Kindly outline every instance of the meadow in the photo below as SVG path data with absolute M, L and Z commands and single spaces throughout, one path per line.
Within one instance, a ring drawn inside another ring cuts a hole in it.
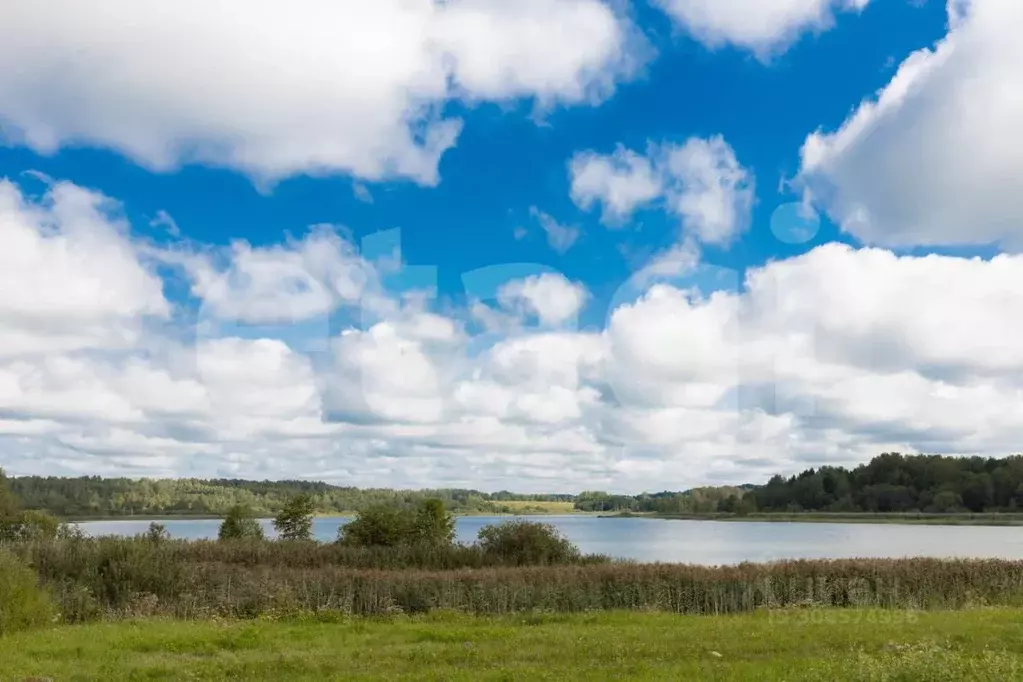
M 1023 604 L 1023 561 L 908 559 L 807 560 L 721 566 L 634 562 L 583 554 L 552 526 L 523 520 L 483 526 L 473 544 L 456 543 L 454 521 L 440 500 L 426 500 L 413 509 L 372 506 L 340 529 L 335 543 L 311 540 L 312 503 L 300 495 L 275 518 L 278 539 L 267 539 L 258 523 L 239 506 L 224 519 L 217 540 L 175 540 L 157 523 L 136 537 L 93 537 L 36 511 L 9 513 L 0 550 L 0 679 L 509 679 L 619 678 L 778 679 L 1019 679 Z
M 854 680 L 1001 681 L 1020 679 L 1023 669 L 1023 618 L 1013 609 L 976 609 L 959 612 L 789 609 L 730 616 L 679 616 L 668 614 L 615 612 L 474 617 L 445 611 L 427 615 L 352 618 L 336 614 L 271 620 L 183 622 L 147 619 L 56 628 L 0 638 L 0 679 L 103 680 L 457 680 L 672 679 L 741 680 Z
M 574 502 L 570 501 L 541 501 L 519 500 L 506 500 L 501 503 L 510 513 L 519 514 L 563 514 L 582 513 L 575 508 Z

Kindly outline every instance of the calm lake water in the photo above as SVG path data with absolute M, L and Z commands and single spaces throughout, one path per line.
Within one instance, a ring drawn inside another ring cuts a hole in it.
M 905 557 L 909 556 L 1023 559 L 1023 527 L 943 526 L 912 525 L 694 521 L 639 518 L 599 518 L 591 516 L 546 516 L 531 518 L 555 525 L 584 552 L 651 562 L 676 562 L 714 565 L 801 558 Z M 192 539 L 215 538 L 220 520 L 161 520 L 172 537 Z M 118 520 L 79 523 L 82 529 L 92 535 L 133 535 L 147 530 L 150 520 Z M 484 525 L 505 522 L 510 517 L 458 517 L 456 524 L 458 541 L 471 543 Z M 336 538 L 337 530 L 350 518 L 317 518 L 312 526 L 317 540 L 330 541 Z M 263 524 L 269 536 L 274 534 L 270 520 L 263 520 Z

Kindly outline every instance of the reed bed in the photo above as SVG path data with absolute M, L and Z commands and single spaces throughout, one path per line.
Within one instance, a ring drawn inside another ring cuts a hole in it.
M 362 549 L 315 543 L 149 541 L 137 538 L 100 538 L 28 543 L 11 548 L 34 569 L 55 600 L 64 621 L 77 622 L 106 618 L 160 615 L 185 619 L 266 617 L 303 612 L 335 611 L 356 615 L 426 612 L 441 609 L 477 614 L 505 614 L 523 612 L 576 612 L 626 609 L 691 614 L 728 614 L 764 608 L 828 607 L 876 607 L 894 609 L 956 609 L 982 605 L 1023 606 L 1023 562 L 999 560 L 871 559 L 827 561 L 793 561 L 718 567 L 609 561 L 606 557 L 582 557 L 570 565 L 503 567 L 474 547 Z
M 154 543 L 143 538 L 107 537 L 47 541 L 21 544 L 17 552 L 37 565 L 51 567 L 57 572 L 80 571 L 91 565 L 106 562 L 122 562 L 127 563 L 156 561 L 169 564 L 215 563 L 236 566 L 257 566 L 310 569 L 331 566 L 401 570 L 406 569 L 423 569 L 442 570 L 491 567 L 505 564 L 509 559 L 485 552 L 481 546 L 456 544 L 438 546 L 404 545 L 389 547 L 346 546 L 339 543 L 262 541 L 248 540 L 225 541 L 205 540 L 164 540 Z M 599 555 L 581 555 L 568 559 L 574 563 L 590 564 L 609 562 L 611 558 Z

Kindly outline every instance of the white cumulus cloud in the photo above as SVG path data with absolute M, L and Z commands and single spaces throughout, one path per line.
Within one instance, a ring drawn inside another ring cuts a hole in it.
M 101 195 L 68 183 L 53 183 L 43 196 L 34 200 L 9 181 L 0 179 L 0 292 L 0 317 L 4 331 L 0 337 L 0 356 L 30 352 L 129 347 L 137 342 L 144 318 L 167 317 L 171 309 L 163 294 L 163 283 L 140 259 L 138 250 L 128 237 L 126 224 L 117 216 L 118 206 Z
M 755 182 L 752 172 L 741 165 L 730 145 L 720 135 L 708 138 L 691 138 L 681 145 L 672 143 L 650 144 L 644 155 L 620 146 L 612 154 L 602 155 L 593 151 L 575 153 L 569 164 L 572 200 L 582 209 L 589 210 L 602 205 L 602 221 L 614 225 L 627 221 L 636 210 L 657 206 L 677 217 L 688 236 L 708 244 L 726 245 L 748 227 L 755 198 Z
M 711 48 L 729 44 L 750 50 L 762 57 L 767 57 L 787 47 L 806 31 L 824 31 L 833 25 L 836 11 L 862 10 L 870 0 L 654 0 L 664 11 L 693 37 Z
M 573 157 L 569 165 L 572 199 L 581 208 L 588 211 L 598 204 L 603 206 L 602 220 L 612 223 L 627 219 L 635 210 L 657 199 L 663 191 L 663 177 L 646 156 L 619 146 L 612 154 L 602 155 L 592 151 L 580 152 Z
M 265 182 L 296 174 L 348 173 L 371 180 L 398 176 L 429 185 L 438 181 L 438 159 L 456 143 L 462 122 L 440 112 L 445 103 L 531 99 L 541 106 L 587 103 L 609 96 L 618 81 L 632 76 L 647 52 L 633 24 L 600 0 L 415 0 L 256 2 L 241 6 L 230 0 L 183 0 L 169 4 L 150 0 L 106 0 L 95 6 L 64 0 L 42 4 L 27 0 L 0 3 L 0 62 L 19 65 L 0 73 L 0 135 L 46 154 L 73 143 L 112 148 L 153 169 L 167 169 L 197 161 L 239 170 Z
M 842 229 L 866 243 L 890 246 L 980 244 L 996 243 L 1017 250 L 1023 243 L 1023 213 L 1018 200 L 1023 187 L 1023 85 L 1017 75 L 1023 67 L 1023 46 L 1017 36 L 1023 25 L 1023 4 L 1010 0 L 989 0 L 981 2 L 949 1 L 951 30 L 937 45 L 920 49 L 903 62 L 894 77 L 876 96 L 865 100 L 836 132 L 818 131 L 808 136 L 803 147 L 799 182 Z
M 580 284 L 571 282 L 561 275 L 545 273 L 510 282 L 501 287 L 498 293 L 498 301 L 505 308 L 528 315 L 535 315 L 541 324 L 547 326 L 559 326 L 576 319 L 587 297 L 587 290 Z
M 991 259 L 899 255 L 884 249 L 831 244 L 750 270 L 743 286 L 709 292 L 678 282 L 655 281 L 613 306 L 603 327 L 580 330 L 577 318 L 593 294 L 558 273 L 515 277 L 498 288 L 491 312 L 509 319 L 478 336 L 471 330 L 478 308 L 393 295 L 376 285 L 350 291 L 345 304 L 332 281 L 361 274 L 376 283 L 375 270 L 343 235 L 312 228 L 304 237 L 273 245 L 219 250 L 196 244 L 145 245 L 104 196 L 62 182 L 36 198 L 7 182 L 0 219 L 6 264 L 28 263 L 68 288 L 63 293 L 1 286 L 0 373 L 0 462 L 13 473 L 232 476 L 255 478 L 315 477 L 362 486 L 449 486 L 533 491 L 601 488 L 627 491 L 681 489 L 707 483 L 742 483 L 825 463 L 855 464 L 886 450 L 996 455 L 1014 451 L 1023 437 L 1023 351 L 1015 341 L 1023 330 L 1023 255 L 1001 255 Z M 164 277 L 188 277 L 193 286 L 189 300 L 167 300 L 151 258 L 176 256 L 179 269 Z M 294 311 L 316 316 L 358 306 L 362 290 L 375 308 L 372 322 L 355 317 L 313 326 Z M 196 328 L 207 320 L 186 313 L 204 306 L 228 318 L 249 311 L 231 325 Z M 298 272 L 323 285 L 323 299 L 288 284 Z M 202 284 L 232 270 L 247 273 L 221 291 Z M 80 287 L 93 294 L 90 307 L 75 302 Z

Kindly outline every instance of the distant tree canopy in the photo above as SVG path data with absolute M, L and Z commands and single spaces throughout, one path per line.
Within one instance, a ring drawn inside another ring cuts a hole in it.
M 360 489 L 305 481 L 262 482 L 238 480 L 179 480 L 30 477 L 0 478 L 0 518 L 13 518 L 11 509 L 44 510 L 61 517 L 97 517 L 191 515 L 226 516 L 231 509 L 244 506 L 256 517 L 276 516 L 295 496 L 306 495 L 317 513 L 358 512 L 372 508 L 419 509 L 426 500 L 437 499 L 447 513 L 523 513 L 522 507 L 507 502 L 572 502 L 578 511 L 684 514 L 821 511 L 828 512 L 1023 512 L 1023 455 L 1004 458 L 959 457 L 886 453 L 850 470 L 840 467 L 820 467 L 790 477 L 774 476 L 764 484 L 697 488 L 684 491 L 623 495 L 589 490 L 576 495 L 562 494 L 540 495 L 516 494 L 505 491 L 491 494 L 465 489 L 425 490 Z
M 1003 458 L 962 457 L 886 453 L 852 469 L 828 466 L 808 469 L 791 477 L 773 476 L 762 486 L 745 485 L 737 488 L 699 488 L 681 493 L 662 493 L 627 496 L 585 491 L 578 496 L 575 507 L 582 510 L 652 512 L 672 514 L 779 512 L 864 512 L 881 513 L 1023 512 L 1023 455 Z
M 719 511 L 719 504 L 730 498 L 735 498 L 737 507 L 740 500 L 751 486 L 735 487 L 728 486 L 697 488 L 682 492 L 645 493 L 637 496 L 615 495 L 604 492 L 587 491 L 578 494 L 574 507 L 580 511 L 597 512 L 652 512 L 664 514 L 692 514 L 711 513 Z
M 4 520 L 8 520 L 19 514 L 21 510 L 21 504 L 19 499 L 12 489 L 11 480 L 6 475 L 3 469 L 0 467 L 0 519 Z
M 18 496 L 12 491 L 11 480 L 6 475 L 4 470 L 0 467 L 0 543 L 22 540 L 48 539 L 55 537 L 60 529 L 60 523 L 58 519 L 48 512 L 39 510 L 24 510 Z
M 849 471 L 840 467 L 825 467 L 810 469 L 791 477 L 774 476 L 763 486 L 758 487 L 751 493 L 759 511 L 892 512 L 921 512 L 934 513 L 957 512 L 1002 512 L 1023 511 L 1023 456 L 996 458 L 907 455 L 885 453 Z
M 273 517 L 295 496 L 304 492 L 311 497 L 318 513 L 351 513 L 376 505 L 415 509 L 425 499 L 440 499 L 450 512 L 492 514 L 520 512 L 522 507 L 514 509 L 503 502 L 573 502 L 576 496 L 565 494 L 536 495 L 510 493 L 505 491 L 492 494 L 462 489 L 426 490 L 361 489 L 306 481 L 269 481 L 174 479 L 140 479 L 87 477 L 71 478 L 27 476 L 9 479 L 11 490 L 25 508 L 46 510 L 60 517 L 189 516 L 204 515 L 224 517 L 234 506 L 243 505 L 258 517 Z

